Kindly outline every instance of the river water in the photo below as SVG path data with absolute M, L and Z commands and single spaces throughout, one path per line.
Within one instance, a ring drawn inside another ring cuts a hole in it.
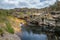
M 24 26 L 21 26 L 21 30 L 22 30 L 20 37 L 21 37 L 21 40 L 48 40 L 48 39 L 47 35 L 42 33 L 40 34 L 34 34 L 30 29 L 29 33 Z
M 41 34 L 43 33 L 39 34 L 34 34 L 32 31 L 28 32 L 26 32 L 28 31 L 23 28 L 21 36 L 21 40 L 48 40 L 48 38 L 46 34 Z
M 45 34 L 35 34 L 31 32 L 29 34 L 26 30 L 25 32 L 22 32 L 21 39 L 22 40 L 48 40 L 47 37 L 47 35 Z

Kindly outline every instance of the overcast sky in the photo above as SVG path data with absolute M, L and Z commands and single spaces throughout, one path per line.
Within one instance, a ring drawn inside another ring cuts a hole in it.
M 8 9 L 15 8 L 25 8 L 23 7 L 32 8 L 36 8 L 41 9 L 39 8 L 49 7 L 47 6 L 52 5 L 57 1 L 55 0 L 0 0 L 0 8 Z

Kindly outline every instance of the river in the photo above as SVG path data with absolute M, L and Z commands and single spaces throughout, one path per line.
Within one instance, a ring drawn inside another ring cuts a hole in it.
M 41 34 L 43 33 L 39 34 L 34 34 L 32 31 L 28 32 L 27 31 L 23 26 L 22 28 L 22 33 L 20 37 L 21 37 L 21 40 L 48 40 L 48 38 L 46 34 Z
M 21 38 L 23 40 L 48 40 L 47 37 L 47 35 L 45 34 L 35 34 L 31 32 L 29 33 L 26 31 L 22 33 Z

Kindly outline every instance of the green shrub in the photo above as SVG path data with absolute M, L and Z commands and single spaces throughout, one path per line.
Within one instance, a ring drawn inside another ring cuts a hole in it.
M 0 27 L 0 35 L 3 34 L 3 31 Z
M 10 24 L 9 22 L 10 21 L 6 22 L 6 28 L 5 28 L 7 32 L 14 34 L 14 30 Z

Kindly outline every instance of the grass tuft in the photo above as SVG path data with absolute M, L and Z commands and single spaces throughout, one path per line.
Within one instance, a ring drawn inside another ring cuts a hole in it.
M 7 32 L 14 34 L 14 30 L 11 25 L 9 21 L 7 22 L 6 23 L 6 28 L 5 28 Z

